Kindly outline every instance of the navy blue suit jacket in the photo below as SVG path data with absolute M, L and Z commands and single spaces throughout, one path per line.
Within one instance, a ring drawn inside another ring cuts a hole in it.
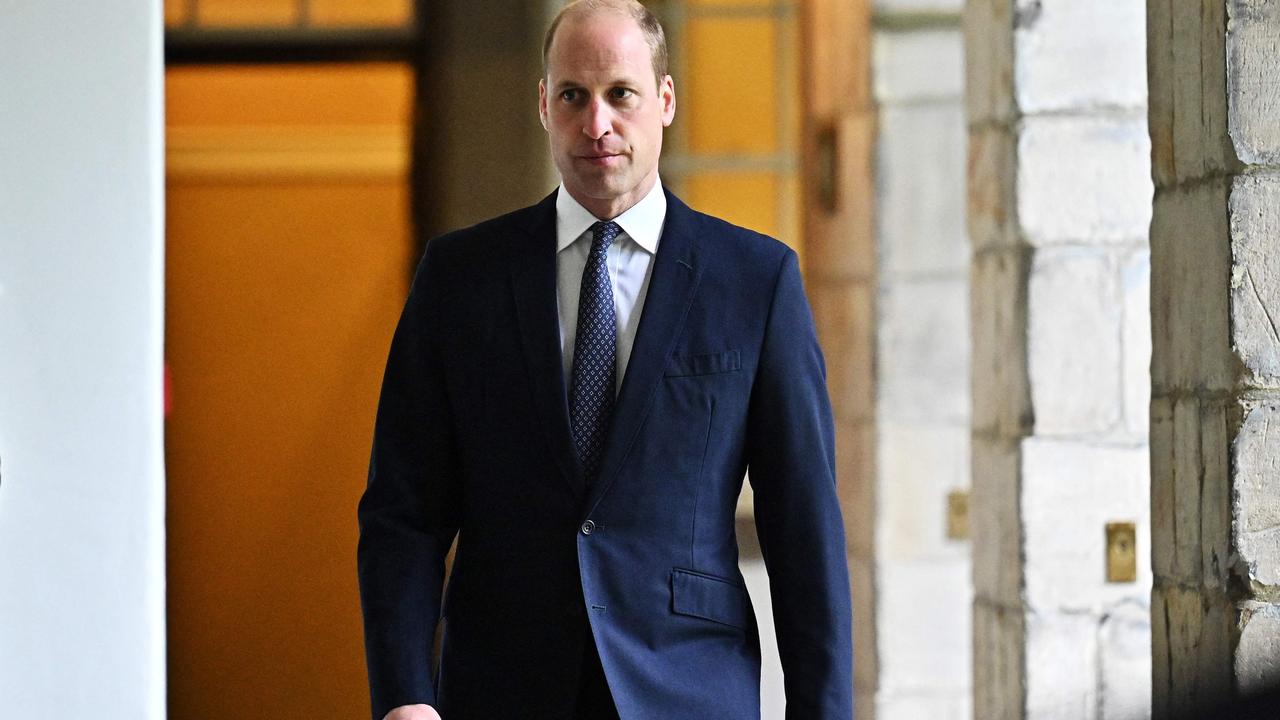
M 772 604 L 785 681 L 789 720 L 849 720 L 852 715 L 851 611 L 845 541 L 834 472 L 834 431 L 822 357 L 794 252 L 777 241 L 692 210 L 668 192 L 667 216 L 629 365 L 615 405 L 598 480 L 587 487 L 571 438 L 557 317 L 554 193 L 536 205 L 429 241 L 392 342 L 378 412 L 367 488 L 360 502 L 358 564 L 374 720 L 399 704 L 432 703 L 446 720 L 552 720 L 571 717 L 584 644 L 593 636 L 621 720 L 745 720 L 759 717 L 760 645 L 752 605 L 739 570 L 734 511 L 746 470 L 754 489 L 756 528 L 771 582 Z M 439 618 L 444 617 L 440 668 L 433 677 L 430 657 Z M 456 534 L 458 549 L 443 598 L 445 558 Z

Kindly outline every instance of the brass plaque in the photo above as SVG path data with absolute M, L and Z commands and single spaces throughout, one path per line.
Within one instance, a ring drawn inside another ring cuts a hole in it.
M 1137 555 L 1135 522 L 1114 522 L 1106 524 L 1107 554 L 1107 583 L 1126 583 L 1136 581 L 1137 571 Z
M 969 538 L 969 492 L 965 490 L 954 490 L 947 494 L 947 514 L 946 535 L 948 539 L 957 540 L 965 540 Z

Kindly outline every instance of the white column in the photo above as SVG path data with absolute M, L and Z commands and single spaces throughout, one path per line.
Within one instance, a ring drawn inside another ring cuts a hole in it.
M 0 718 L 156 719 L 165 717 L 164 494 L 162 392 L 163 308 L 163 63 L 160 2 L 95 3 L 0 2 L 0 298 Z
M 873 28 L 873 89 L 878 112 L 876 151 L 875 453 L 875 622 L 879 671 L 876 705 L 879 720 L 960 719 L 971 717 L 971 565 L 968 539 L 947 537 L 948 495 L 969 490 L 969 244 L 965 229 L 965 174 L 964 67 L 960 0 L 882 0 L 877 3 Z

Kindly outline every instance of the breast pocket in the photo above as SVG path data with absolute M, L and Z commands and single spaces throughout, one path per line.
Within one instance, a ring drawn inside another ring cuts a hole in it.
M 741 371 L 740 353 L 737 349 L 727 351 L 687 355 L 677 355 L 670 358 L 664 371 L 665 377 L 681 377 L 716 374 Z

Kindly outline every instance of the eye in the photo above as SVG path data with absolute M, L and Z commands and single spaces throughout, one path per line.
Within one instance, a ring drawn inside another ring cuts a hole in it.
M 577 100 L 579 96 L 579 90 L 575 89 L 568 89 L 561 92 L 560 95 L 561 100 L 571 103 Z
M 611 89 L 610 94 L 611 97 L 616 100 L 623 100 L 628 99 L 635 94 L 631 89 L 622 87 L 618 87 Z

